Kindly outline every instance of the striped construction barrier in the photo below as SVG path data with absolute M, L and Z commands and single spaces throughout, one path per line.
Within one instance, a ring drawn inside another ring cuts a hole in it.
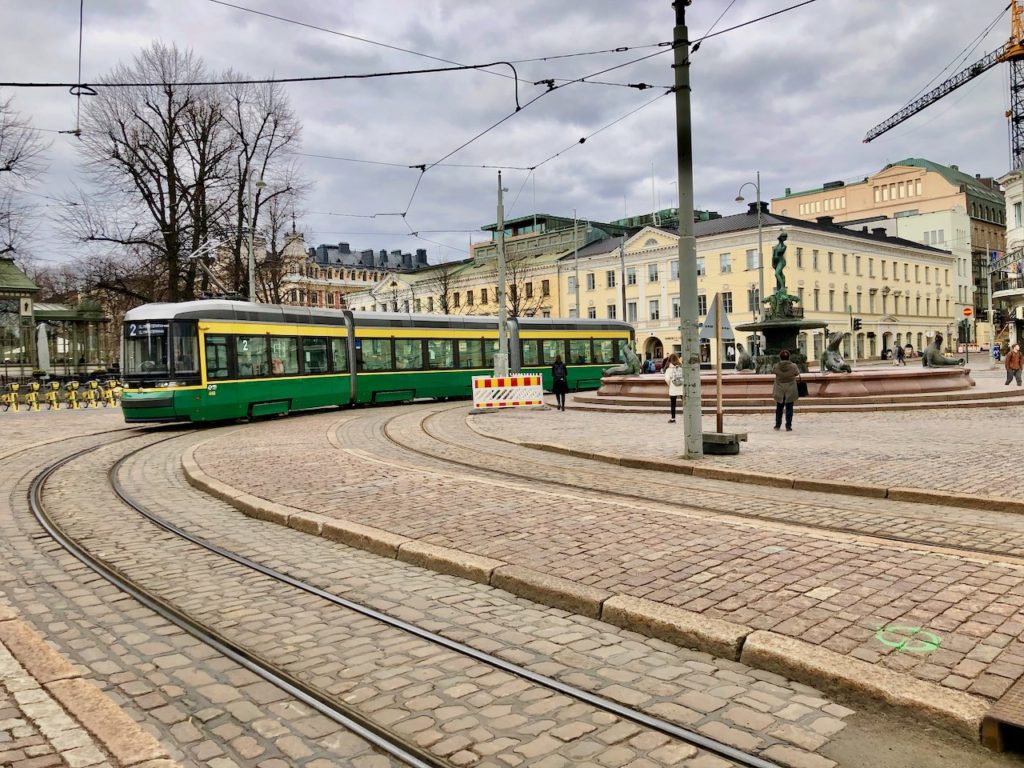
M 472 376 L 472 386 L 474 409 L 480 409 L 537 406 L 544 405 L 542 378 L 540 374 L 515 374 L 504 377 L 484 376 Z

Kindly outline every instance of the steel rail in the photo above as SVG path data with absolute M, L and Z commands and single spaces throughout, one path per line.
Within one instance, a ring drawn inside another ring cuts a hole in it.
M 72 540 L 52 519 L 46 511 L 42 495 L 46 482 L 57 470 L 80 457 L 130 437 L 81 450 L 67 456 L 48 466 L 33 479 L 28 493 L 30 507 L 37 520 L 47 533 L 69 553 L 92 570 L 148 608 L 253 673 L 266 680 L 335 722 L 350 730 L 378 748 L 413 768 L 447 768 L 449 763 L 414 745 L 407 744 L 365 716 L 348 707 L 331 701 L 300 681 L 279 670 L 238 645 L 207 628 L 181 611 L 137 585 Z M 174 439 L 176 435 L 149 444 L 127 454 L 115 466 L 119 466 L 126 458 L 154 445 Z
M 108 475 L 112 489 L 124 503 L 159 527 L 227 559 L 329 602 L 455 652 L 595 707 L 642 726 L 679 740 L 732 761 L 746 768 L 781 768 L 777 764 L 735 748 L 729 745 L 696 732 L 620 704 L 614 701 L 502 659 L 362 604 L 334 594 L 238 554 L 187 531 L 148 510 L 126 492 L 119 478 L 119 470 L 125 461 L 150 446 L 145 446 L 122 457 L 111 468 Z

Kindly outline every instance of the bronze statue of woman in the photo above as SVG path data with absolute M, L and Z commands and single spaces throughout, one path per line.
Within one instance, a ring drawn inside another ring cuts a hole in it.
M 774 270 L 777 283 L 776 288 L 776 292 L 782 294 L 786 294 L 786 284 L 783 272 L 786 265 L 785 255 L 786 247 L 787 234 L 783 232 L 778 235 L 778 244 L 773 248 L 772 255 L 772 266 Z

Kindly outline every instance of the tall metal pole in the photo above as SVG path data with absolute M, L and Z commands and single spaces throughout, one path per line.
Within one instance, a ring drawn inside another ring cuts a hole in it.
M 501 171 L 498 171 L 497 227 L 499 236 L 497 246 L 497 260 L 498 324 L 499 350 L 494 359 L 494 373 L 496 377 L 507 376 L 509 372 L 507 321 L 506 294 L 506 269 L 504 249 L 505 237 L 503 201 L 503 192 L 501 176 Z
M 673 33 L 674 63 L 674 82 L 676 113 L 679 192 L 679 274 L 681 361 L 684 381 L 683 420 L 686 459 L 703 457 L 703 440 L 701 419 L 700 378 L 699 362 L 696 246 L 693 225 L 693 190 L 689 68 L 689 45 L 685 19 L 685 8 L 690 0 L 675 0 L 672 4 L 675 11 L 675 25 Z
M 757 214 L 758 236 L 758 265 L 759 279 L 758 302 L 758 315 L 760 320 L 764 321 L 764 270 L 763 247 L 763 226 L 762 207 L 760 187 L 760 173 L 758 169 L 756 176 Z M 761 334 L 758 334 L 758 354 L 763 354 L 760 349 L 761 341 Z
M 575 292 L 576 318 L 581 318 L 580 291 L 578 260 L 577 218 L 576 213 L 576 209 L 574 209 L 574 225 L 573 229 L 574 245 L 574 276 Z
M 623 234 L 620 240 L 619 249 L 620 271 L 620 289 L 622 305 L 621 321 L 627 321 L 626 302 L 626 275 L 624 253 L 624 243 L 626 238 Z
M 992 289 L 992 267 L 991 254 L 987 252 L 988 270 L 987 280 L 988 284 L 988 309 L 989 331 L 989 353 L 991 359 L 995 346 L 995 334 Z
M 249 221 L 248 244 L 248 300 L 252 303 L 256 302 L 255 258 L 254 253 L 254 199 L 252 189 L 252 170 L 251 168 L 248 177 L 247 190 Z

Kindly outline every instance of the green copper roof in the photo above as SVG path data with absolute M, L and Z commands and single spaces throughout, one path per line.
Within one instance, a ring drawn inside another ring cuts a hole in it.
M 12 259 L 0 256 L 0 294 L 7 293 L 13 293 L 38 292 L 39 288 L 17 267 Z
M 965 185 L 970 193 L 976 196 L 984 198 L 1002 205 L 1005 201 L 1002 193 L 984 184 L 978 179 L 955 168 L 945 166 L 923 158 L 908 158 L 900 161 L 888 164 L 886 168 L 897 166 L 906 166 L 917 167 L 940 174 L 951 184 L 956 186 Z

